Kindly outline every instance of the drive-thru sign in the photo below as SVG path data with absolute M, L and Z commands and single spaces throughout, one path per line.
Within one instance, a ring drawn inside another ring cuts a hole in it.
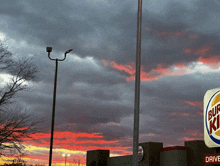
M 216 154 L 212 155 L 205 155 L 204 158 L 204 163 L 207 164 L 219 164 L 220 162 L 220 154 Z
M 207 147 L 213 148 L 220 147 L 220 88 L 215 88 L 217 89 L 212 89 L 207 91 L 204 97 L 204 140 Z

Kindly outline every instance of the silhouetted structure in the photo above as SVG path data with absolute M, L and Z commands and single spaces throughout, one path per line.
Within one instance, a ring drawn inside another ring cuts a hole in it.
M 143 146 L 142 147 L 144 151 L 143 158 L 139 163 L 139 166 L 168 166 L 166 165 L 173 166 L 205 166 L 204 161 L 204 155 L 210 154 L 214 154 L 216 153 L 215 149 L 211 148 L 209 148 L 205 145 L 204 140 L 195 140 L 193 141 L 185 141 L 185 146 L 183 146 L 163 147 L 163 143 L 159 142 L 153 142 L 139 143 L 139 146 Z M 94 150 L 90 151 L 87 151 L 87 157 L 86 166 L 130 166 L 132 161 L 132 155 L 124 156 L 113 157 L 109 157 L 110 151 L 108 150 Z M 215 165 L 211 165 L 209 166 L 213 166 Z

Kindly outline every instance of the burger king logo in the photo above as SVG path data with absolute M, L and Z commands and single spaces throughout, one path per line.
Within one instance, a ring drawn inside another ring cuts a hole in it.
M 204 97 L 204 138 L 205 142 L 208 147 L 219 147 L 220 145 L 220 89 L 213 89 L 208 91 L 207 91 Z

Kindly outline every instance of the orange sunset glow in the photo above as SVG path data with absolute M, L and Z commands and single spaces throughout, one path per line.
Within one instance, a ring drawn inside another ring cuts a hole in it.
M 91 133 L 93 134 L 85 133 L 76 133 L 64 131 L 65 132 L 54 132 L 53 155 L 53 165 L 64 165 L 64 158 L 61 154 L 70 154 L 70 157 L 68 157 L 68 163 L 74 164 L 79 162 L 80 159 L 80 165 L 85 165 L 86 151 L 90 150 L 103 149 L 107 149 L 113 151 L 112 155 L 117 157 L 117 153 L 121 154 L 121 153 L 129 155 L 132 154 L 128 150 L 132 147 L 122 147 L 116 143 L 123 140 L 110 140 L 108 141 L 103 139 L 102 133 Z M 31 135 L 32 139 L 25 139 L 24 143 L 26 147 L 25 150 L 29 153 L 23 157 L 27 162 L 35 164 L 39 164 L 39 163 L 47 165 L 49 154 L 49 149 L 50 141 L 49 143 L 50 134 L 42 133 L 36 133 Z M 13 159 L 12 157 L 2 159 L 1 163 L 6 162 L 3 160 Z

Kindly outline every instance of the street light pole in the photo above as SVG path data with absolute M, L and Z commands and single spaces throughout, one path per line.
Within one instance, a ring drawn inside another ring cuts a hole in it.
M 63 157 L 65 157 L 65 166 L 66 166 L 66 161 L 68 155 L 69 158 L 70 154 L 65 155 L 67 154 L 63 154 Z
M 72 51 L 72 49 L 65 52 L 65 57 L 62 59 L 56 59 L 58 58 L 54 59 L 50 58 L 50 52 L 52 52 L 52 47 L 47 47 L 48 57 L 50 60 L 54 60 L 56 61 L 55 64 L 55 73 L 54 86 L 53 101 L 52 117 L 51 127 L 51 131 L 50 146 L 49 161 L 49 166 L 51 166 L 52 158 L 53 141 L 54 127 L 55 116 L 55 112 L 56 96 L 56 92 L 57 78 L 58 62 L 59 61 L 64 61 L 66 58 L 66 54 Z
M 136 54 L 136 68 L 135 85 L 135 94 L 134 111 L 134 121 L 133 138 L 133 157 L 132 161 L 133 161 L 132 165 L 134 166 L 138 166 L 138 150 L 139 132 L 139 112 L 140 94 L 140 73 L 141 55 L 141 30 L 142 12 L 142 0 L 138 0 L 138 8 L 137 25 L 137 37 Z
M 53 141 L 54 127 L 55 110 L 56 96 L 56 91 L 57 77 L 58 61 L 56 58 L 55 67 L 55 73 L 54 86 L 53 101 L 53 106 L 52 115 L 51 130 L 50 146 L 50 153 L 49 162 L 49 166 L 51 166 L 52 156 Z

